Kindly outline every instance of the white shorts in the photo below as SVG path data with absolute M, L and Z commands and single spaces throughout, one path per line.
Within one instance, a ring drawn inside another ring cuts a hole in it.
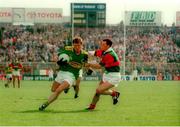
M 79 71 L 79 77 L 81 77 L 82 79 L 83 74 L 83 70 L 81 68 Z
M 49 78 L 54 78 L 54 76 L 53 75 L 49 75 Z
M 13 71 L 12 74 L 14 76 L 20 76 L 20 71 Z
M 137 70 L 134 70 L 132 74 L 133 77 L 138 77 L 138 73 Z
M 64 71 L 59 71 L 56 78 L 55 79 L 56 82 L 61 83 L 64 81 L 68 82 L 71 87 L 75 82 L 75 80 L 76 80 L 74 75 L 70 72 Z
M 120 81 L 121 81 L 121 76 L 119 72 L 111 72 L 109 73 L 103 73 L 103 79 L 102 77 L 103 81 L 103 82 L 107 82 L 117 87 L 118 86 Z
M 6 74 L 6 78 L 8 79 L 12 78 L 12 74 Z

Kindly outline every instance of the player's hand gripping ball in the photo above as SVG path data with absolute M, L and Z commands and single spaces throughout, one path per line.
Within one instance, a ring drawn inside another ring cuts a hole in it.
M 58 58 L 59 60 L 57 62 L 58 65 L 63 65 L 67 64 L 70 60 L 70 58 L 67 54 L 63 53 L 64 54 L 60 54 Z
M 69 62 L 70 58 L 67 54 L 64 53 L 59 55 L 59 60 Z

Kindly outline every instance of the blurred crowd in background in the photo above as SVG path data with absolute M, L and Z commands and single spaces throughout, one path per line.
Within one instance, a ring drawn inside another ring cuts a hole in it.
M 110 26 L 109 25 L 104 28 L 73 28 L 74 36 L 79 36 L 83 38 L 84 42 L 84 49 L 89 51 L 94 50 L 99 48 L 99 42 L 101 39 L 108 38 L 112 39 L 113 43 L 113 47 L 117 53 L 121 61 L 124 61 L 123 56 L 125 56 L 126 64 L 126 74 L 131 73 L 131 70 L 137 69 L 139 74 L 157 74 L 158 72 L 179 74 L 180 54 L 180 41 L 179 37 L 180 33 L 179 28 L 172 25 L 171 27 L 164 26 L 158 27 L 126 27 L 125 29 L 122 21 L 121 23 L 116 25 Z M 33 62 L 39 62 L 44 63 L 51 62 L 55 62 L 57 58 L 57 51 L 62 48 L 66 45 L 71 45 L 72 35 L 72 28 L 67 26 L 63 24 L 39 24 L 32 26 L 14 26 L 10 24 L 3 24 L 2 27 L 3 31 L 2 40 L 0 46 L 0 62 L 8 62 L 16 58 L 22 63 Z

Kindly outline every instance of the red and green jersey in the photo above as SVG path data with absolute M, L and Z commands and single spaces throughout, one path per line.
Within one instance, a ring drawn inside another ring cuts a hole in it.
M 77 55 L 73 49 L 67 49 L 65 50 L 61 50 L 61 52 L 59 54 L 65 53 L 66 54 L 70 57 L 70 59 L 68 63 L 69 64 L 67 64 L 60 66 L 60 70 L 65 71 L 67 71 L 73 73 L 76 79 L 79 77 L 79 70 L 85 65 L 83 64 L 87 62 L 87 58 L 88 56 L 86 51 L 82 50 L 80 54 Z
M 13 70 L 17 71 L 23 68 L 22 64 L 18 63 L 11 63 L 9 66 L 13 68 Z
M 100 50 L 96 50 L 95 52 L 95 56 L 99 57 L 101 58 L 100 65 L 102 65 L 105 69 L 106 72 L 120 72 L 120 60 L 119 60 L 117 55 L 113 49 L 111 48 L 110 48 L 106 51 Z

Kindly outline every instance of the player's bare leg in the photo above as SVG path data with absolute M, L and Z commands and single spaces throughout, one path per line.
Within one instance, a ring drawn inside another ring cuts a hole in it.
M 16 79 L 14 75 L 13 77 L 13 88 L 15 88 L 15 79 Z
M 59 83 L 58 83 L 55 81 L 54 81 L 52 86 L 51 89 L 52 92 L 56 92 L 54 91 L 59 87 Z
M 96 88 L 96 92 L 90 105 L 88 108 L 90 110 L 94 109 L 96 105 L 100 98 L 100 95 L 111 95 L 113 97 L 113 104 L 115 104 L 119 101 L 117 100 L 119 96 L 119 92 L 113 91 L 111 90 L 109 90 L 115 86 L 107 82 L 104 83 L 101 83 L 97 89 Z M 114 99 L 115 96 L 117 98 Z
M 69 87 L 69 85 L 65 80 L 64 82 L 57 87 L 57 88 L 52 94 L 49 98 L 48 101 L 49 104 L 53 102 L 55 100 L 56 100 L 60 93 L 65 89 Z
M 78 98 L 79 88 L 81 80 L 80 76 L 76 81 L 76 85 L 74 87 L 75 93 L 74 98 Z
M 12 78 L 8 79 L 8 83 L 7 81 L 8 85 L 11 83 L 12 79 Z
M 7 84 L 6 82 L 5 87 L 9 87 L 10 82 L 11 84 L 12 78 L 8 78 L 7 80 Z
M 20 77 L 19 76 L 17 77 L 18 83 L 18 88 L 20 88 Z
M 105 91 L 100 94 L 107 95 L 108 95 L 112 96 L 113 102 L 114 105 L 118 103 L 118 99 L 120 95 L 120 92 L 117 91 L 117 89 L 115 89 L 114 85 L 112 88 Z
M 118 99 L 120 95 L 119 91 L 118 93 L 117 91 L 114 86 L 114 85 L 111 84 L 107 82 L 105 83 L 103 83 L 99 88 L 100 92 L 101 90 L 100 94 L 103 95 L 108 95 L 112 96 L 113 102 L 114 105 L 118 103 Z
M 39 108 L 40 111 L 42 111 L 50 104 L 56 100 L 62 91 L 70 86 L 68 83 L 68 82 L 65 81 L 61 84 L 57 83 L 59 82 L 54 81 L 53 85 L 51 90 L 52 90 L 53 93 L 49 96 L 48 101 L 42 104 Z
M 8 83 L 7 81 L 8 87 L 9 87 L 10 82 L 11 84 L 12 78 L 8 79 Z

